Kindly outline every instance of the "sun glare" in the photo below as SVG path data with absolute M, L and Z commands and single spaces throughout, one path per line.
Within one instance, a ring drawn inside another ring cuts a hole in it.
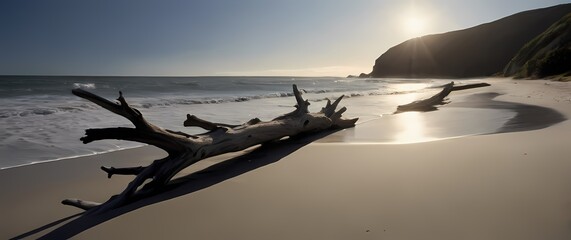
M 400 18 L 402 31 L 409 37 L 419 37 L 428 34 L 431 27 L 430 24 L 430 20 L 429 16 L 431 15 L 427 8 L 416 6 L 414 6 L 404 11 Z
M 410 34 L 417 36 L 422 34 L 425 30 L 425 25 L 426 23 L 424 19 L 414 16 L 416 17 L 410 17 L 406 20 L 405 21 L 405 30 Z

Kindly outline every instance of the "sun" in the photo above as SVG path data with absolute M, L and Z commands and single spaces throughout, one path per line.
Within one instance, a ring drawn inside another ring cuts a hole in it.
M 404 19 L 403 26 L 403 28 L 404 32 L 405 32 L 412 37 L 418 37 L 426 33 L 427 29 L 427 23 L 426 19 L 420 16 L 409 16 Z

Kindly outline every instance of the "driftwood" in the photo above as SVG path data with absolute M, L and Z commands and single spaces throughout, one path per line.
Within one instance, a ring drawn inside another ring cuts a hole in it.
M 411 103 L 397 106 L 397 110 L 395 113 L 410 111 L 430 111 L 436 109 L 435 105 L 440 105 L 444 103 L 444 98 L 446 98 L 452 90 L 454 85 L 454 81 L 445 85 L 442 91 L 435 95 L 427 99 L 415 101 Z
M 455 85 L 452 90 L 452 91 L 456 91 L 469 89 L 483 87 L 491 86 L 490 84 L 486 83 L 470 83 L 472 84 Z
M 468 89 L 491 86 L 487 83 L 475 83 L 459 85 L 454 85 L 454 82 L 451 82 L 440 87 L 444 88 L 440 92 L 433 96 L 427 99 L 422 100 L 418 100 L 408 104 L 402 105 L 397 106 L 397 111 L 394 113 L 399 113 L 409 111 L 429 111 L 436 110 L 436 105 L 446 104 L 445 99 L 452 91 L 456 91 Z
M 80 139 L 84 143 L 107 139 L 134 141 L 153 145 L 167 152 L 168 156 L 162 159 L 156 160 L 146 167 L 121 168 L 107 167 L 100 168 L 111 177 L 115 174 L 126 175 L 135 175 L 134 180 L 128 184 L 122 193 L 112 197 L 103 204 L 75 199 L 66 199 L 61 203 L 87 210 L 88 214 L 100 213 L 123 206 L 142 198 L 150 196 L 159 192 L 167 185 L 176 174 L 185 168 L 205 158 L 230 152 L 243 150 L 252 146 L 310 132 L 317 132 L 334 128 L 348 128 L 353 127 L 358 119 L 343 119 L 342 114 L 346 111 L 345 107 L 335 111 L 343 96 L 332 102 L 328 101 L 321 111 L 316 113 L 309 113 L 308 108 L 310 103 L 302 98 L 300 91 L 293 84 L 293 91 L 297 104 L 294 111 L 265 122 L 256 118 L 240 125 L 233 125 L 210 122 L 188 114 L 184 126 L 193 126 L 202 128 L 209 131 L 203 134 L 193 135 L 161 128 L 146 121 L 138 110 L 129 106 L 121 92 L 117 103 L 111 101 L 81 89 L 73 89 L 72 94 L 90 101 L 108 110 L 129 120 L 136 127 L 132 128 L 121 127 L 98 129 L 86 129 L 85 136 Z

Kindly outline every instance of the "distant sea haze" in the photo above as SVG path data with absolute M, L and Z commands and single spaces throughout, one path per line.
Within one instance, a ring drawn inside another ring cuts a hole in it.
M 358 104 L 350 99 L 390 96 L 426 91 L 431 87 L 441 85 L 451 80 L 356 79 L 326 77 L 314 77 L 310 78 L 298 77 L 83 77 L 1 76 L 0 81 L 0 126 L 0 168 L 4 168 L 88 154 L 94 154 L 126 148 L 141 146 L 142 144 L 124 141 L 106 140 L 83 145 L 79 139 L 87 128 L 120 127 L 131 127 L 130 123 L 121 117 L 107 111 L 96 105 L 71 94 L 72 88 L 82 88 L 109 99 L 116 99 L 120 90 L 131 105 L 139 109 L 148 120 L 162 127 L 190 133 L 199 133 L 200 129 L 184 128 L 182 123 L 186 118 L 186 114 L 193 114 L 205 119 L 218 122 L 241 123 L 255 117 L 268 120 L 293 110 L 292 84 L 296 84 L 304 93 L 304 97 L 312 102 L 311 111 L 319 111 L 324 104 L 323 100 L 344 95 L 348 97 L 340 104 L 348 107 L 347 116 L 368 119 L 391 113 L 396 105 L 392 103 Z

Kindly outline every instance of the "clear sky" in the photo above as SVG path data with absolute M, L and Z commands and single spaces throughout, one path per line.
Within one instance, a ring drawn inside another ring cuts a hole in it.
M 565 3 L 570 1 L 544 0 L 476 0 L 466 1 L 444 0 L 226 0 L 164 0 L 160 1 L 136 0 L 0 0 L 0 75 L 116 75 L 189 76 L 222 75 L 343 76 L 371 71 L 375 59 L 391 47 L 412 37 L 461 29 L 489 22 L 522 11 Z

